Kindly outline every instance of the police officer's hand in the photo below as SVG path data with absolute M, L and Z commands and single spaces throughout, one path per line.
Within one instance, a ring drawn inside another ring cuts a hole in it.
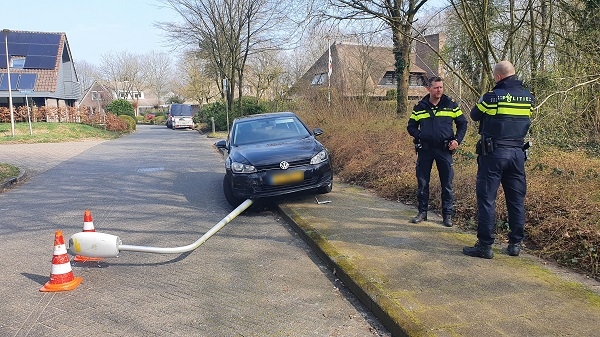
M 452 151 L 458 148 L 459 144 L 456 140 L 452 140 L 448 143 L 448 147 L 450 151 Z

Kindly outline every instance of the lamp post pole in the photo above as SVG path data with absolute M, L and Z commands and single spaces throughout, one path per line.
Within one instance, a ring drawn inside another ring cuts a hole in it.
M 9 104 L 11 123 L 11 134 L 13 138 L 15 135 L 14 112 L 13 108 L 12 95 L 11 85 L 10 72 L 9 68 L 10 68 L 8 48 L 8 33 L 11 31 L 8 29 L 3 29 L 2 32 L 4 33 L 5 37 L 5 42 L 6 60 L 7 76 L 8 82 Z
M 20 92 L 25 94 L 25 99 L 27 108 L 28 120 L 30 135 L 32 135 L 32 127 L 30 107 L 28 101 L 28 93 L 31 91 L 25 90 L 20 90 Z

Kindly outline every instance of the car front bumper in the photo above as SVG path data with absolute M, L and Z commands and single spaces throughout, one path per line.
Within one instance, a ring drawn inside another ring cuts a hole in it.
M 303 171 L 303 180 L 290 183 L 278 183 L 273 180 L 273 175 L 284 173 L 286 171 L 280 170 L 265 171 L 249 174 L 234 174 L 230 172 L 226 174 L 231 174 L 233 186 L 232 191 L 236 198 L 243 199 L 256 199 L 266 197 L 271 197 L 321 188 L 331 184 L 333 177 L 331 165 L 327 162 L 319 165 L 313 165 L 294 168 L 294 171 Z

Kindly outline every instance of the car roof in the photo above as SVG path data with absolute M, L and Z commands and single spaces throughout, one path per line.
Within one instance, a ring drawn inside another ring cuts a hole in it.
M 233 121 L 239 121 L 256 120 L 267 119 L 279 117 L 297 117 L 296 113 L 290 112 L 274 112 L 270 113 L 267 113 L 251 115 L 238 117 Z

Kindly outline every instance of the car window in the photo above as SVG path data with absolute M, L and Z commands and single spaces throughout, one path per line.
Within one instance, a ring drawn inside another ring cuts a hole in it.
M 190 105 L 184 104 L 172 104 L 170 112 L 172 116 L 191 116 L 193 115 L 192 108 Z
M 293 138 L 303 138 L 311 135 L 303 124 L 298 119 L 291 117 L 280 118 L 266 119 L 254 121 L 248 121 L 236 123 L 233 132 L 233 145 L 242 145 L 259 142 L 275 141 Z

